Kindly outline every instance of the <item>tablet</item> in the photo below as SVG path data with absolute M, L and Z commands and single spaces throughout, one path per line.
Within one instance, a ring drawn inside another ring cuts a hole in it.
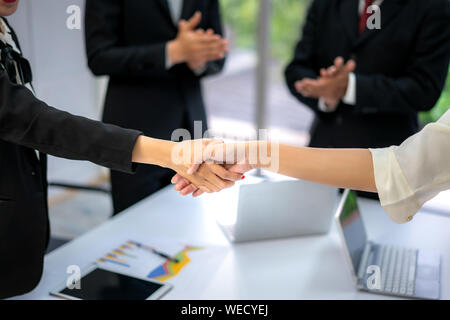
M 144 278 L 140 278 L 127 275 L 93 265 L 82 272 L 79 284 L 80 288 L 69 289 L 66 283 L 64 283 L 49 293 L 57 297 L 73 300 L 156 300 L 160 298 L 169 291 L 173 287 L 171 285 Z

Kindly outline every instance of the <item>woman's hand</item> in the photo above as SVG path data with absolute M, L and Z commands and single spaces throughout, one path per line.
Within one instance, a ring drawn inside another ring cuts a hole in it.
M 192 167 L 189 172 L 195 172 L 204 170 L 205 167 L 210 166 L 212 161 L 214 161 L 224 165 L 220 168 L 229 174 L 232 173 L 236 173 L 241 175 L 241 179 L 245 178 L 243 174 L 255 168 L 257 161 L 253 164 L 251 164 L 251 148 L 250 143 L 238 143 L 226 144 L 215 142 L 208 145 L 208 147 L 205 151 L 203 159 L 207 162 L 201 165 L 197 164 Z M 196 187 L 196 185 L 191 183 L 182 176 L 177 174 L 172 179 L 172 183 L 176 184 L 175 189 L 183 196 L 191 194 L 195 197 L 199 196 L 204 193 L 202 189 Z M 216 167 L 219 164 L 215 164 Z
M 202 167 L 195 171 L 190 170 L 195 164 L 199 164 L 203 162 L 203 155 L 208 153 L 208 146 L 218 142 L 213 140 L 200 140 L 186 141 L 179 143 L 168 141 L 149 138 L 141 136 L 137 141 L 133 153 L 133 162 L 159 165 L 159 166 L 172 169 L 179 175 L 194 185 L 197 189 L 207 193 L 216 192 L 234 185 L 234 181 L 240 180 L 242 176 L 241 174 L 229 172 L 219 165 L 211 163 Z

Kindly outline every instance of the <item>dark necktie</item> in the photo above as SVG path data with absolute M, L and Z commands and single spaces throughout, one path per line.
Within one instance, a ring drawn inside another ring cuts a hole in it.
M 365 3 L 363 11 L 360 17 L 359 24 L 359 34 L 362 34 L 366 28 L 367 22 L 369 15 L 367 12 L 367 8 L 373 4 L 374 0 L 365 0 Z
M 29 63 L 26 59 L 21 56 L 21 54 L 14 50 L 10 45 L 6 44 L 2 41 L 0 41 L 0 60 L 1 64 L 4 68 L 8 75 L 10 79 L 10 81 L 16 84 L 31 84 L 32 79 L 32 75 L 31 68 Z
M 20 61 L 18 52 L 17 54 L 12 47 L 2 42 L 0 45 L 1 55 L 0 59 L 10 79 L 10 81 L 16 84 L 24 84 L 24 77 L 20 65 L 16 62 Z

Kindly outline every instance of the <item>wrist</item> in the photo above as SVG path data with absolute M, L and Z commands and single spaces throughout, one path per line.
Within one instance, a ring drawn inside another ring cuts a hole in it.
M 252 141 L 247 143 L 246 152 L 246 158 L 249 165 L 252 169 L 262 169 L 266 168 L 271 167 L 273 162 L 271 158 L 272 154 L 272 143 L 269 141 Z
M 161 167 L 168 168 L 172 168 L 172 150 L 175 144 L 175 142 L 151 138 L 143 136 L 140 136 L 137 140 L 135 146 L 133 150 L 133 162 L 138 163 L 157 165 Z
M 336 111 L 335 110 L 338 105 L 340 100 L 327 98 L 324 98 L 323 103 L 324 101 L 325 107 L 326 107 L 328 112 Z
M 184 62 L 185 62 L 186 59 L 185 59 L 182 47 L 177 39 L 170 41 L 167 43 L 167 47 L 168 53 L 167 55 L 169 59 L 172 64 L 178 64 Z
M 340 94 L 340 97 L 342 97 L 338 100 L 342 100 L 345 96 L 348 89 L 349 83 L 350 74 L 346 74 L 348 75 L 344 78 L 344 80 Z

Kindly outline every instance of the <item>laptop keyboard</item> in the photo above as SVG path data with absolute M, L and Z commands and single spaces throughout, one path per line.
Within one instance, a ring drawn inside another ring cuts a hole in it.
M 413 249 L 402 248 L 380 245 L 377 257 L 376 258 L 376 265 L 380 266 L 381 272 L 381 291 L 388 293 L 404 295 L 410 296 L 414 295 L 415 285 L 417 250 Z

